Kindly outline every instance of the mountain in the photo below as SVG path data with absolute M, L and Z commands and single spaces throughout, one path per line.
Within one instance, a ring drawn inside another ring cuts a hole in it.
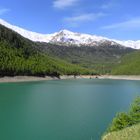
M 66 30 L 63 30 L 57 33 L 49 35 L 43 35 L 25 30 L 15 26 L 11 25 L 5 21 L 1 20 L 1 24 L 5 26 L 2 26 L 9 29 L 9 35 L 8 32 L 5 36 L 7 42 L 10 37 L 11 40 L 10 36 L 13 37 L 13 33 L 12 36 L 10 30 L 19 36 L 20 36 L 20 38 L 12 39 L 12 42 L 10 42 L 10 45 L 14 43 L 14 42 L 18 42 L 19 39 L 24 42 L 28 40 L 28 43 L 26 49 L 33 48 L 40 51 L 41 54 L 44 54 L 51 58 L 58 60 L 64 60 L 68 63 L 70 64 L 78 65 L 87 69 L 92 69 L 96 70 L 97 73 L 101 73 L 103 74 L 110 73 L 113 67 L 121 61 L 121 57 L 125 55 L 134 51 L 136 51 L 135 50 L 131 48 L 125 47 L 113 41 L 110 41 L 105 38 L 83 34 L 74 33 Z M 16 48 L 17 46 L 21 47 L 24 45 L 19 43 L 15 43 Z M 0 30 L 3 34 L 4 31 Z M 32 52 L 30 51 L 30 56 Z M 89 38 L 88 40 L 86 39 Z M 41 59 L 40 62 L 41 64 Z
M 33 41 L 43 42 L 55 44 L 59 44 L 67 46 L 75 45 L 76 46 L 100 46 L 100 44 L 105 42 L 110 42 L 110 44 L 115 45 L 113 44 L 118 44 L 122 46 L 129 47 L 136 49 L 140 49 L 140 40 L 136 41 L 129 40 L 127 41 L 121 41 L 100 36 L 92 35 L 77 33 L 72 32 L 67 30 L 62 30 L 58 32 L 51 34 L 41 34 L 29 31 L 26 30 L 16 26 L 12 25 L 1 19 L 0 20 L 0 24 L 1 24 L 15 31 L 24 37 L 29 39 Z
M 49 35 L 43 35 L 25 30 L 15 26 L 11 25 L 8 23 L 0 19 L 0 23 L 1 27 L 0 32 L 4 37 L 4 39 L 0 38 L 2 42 L 5 41 L 9 43 L 8 46 L 15 45 L 14 50 L 16 47 L 17 56 L 18 54 L 18 50 L 22 49 L 23 53 L 22 53 L 23 57 L 28 58 L 28 56 L 24 55 L 23 54 L 29 54 L 29 56 L 34 56 L 34 49 L 38 55 L 38 51 L 40 56 L 39 55 L 38 59 L 41 58 L 38 62 L 38 66 L 41 67 L 40 64 L 43 65 L 44 69 L 46 69 L 44 64 L 48 62 L 46 60 L 51 59 L 53 58 L 53 60 L 52 64 L 54 64 L 54 60 L 55 62 L 55 66 L 58 62 L 58 69 L 62 69 L 59 72 L 56 68 L 57 73 L 73 73 L 79 69 L 79 67 L 77 68 L 76 69 L 77 65 L 86 69 L 89 69 L 94 70 L 98 73 L 104 74 L 109 73 L 111 72 L 113 68 L 121 62 L 121 58 L 127 54 L 128 54 L 135 51 L 134 49 L 127 47 L 125 47 L 114 41 L 107 40 L 107 38 L 100 37 L 83 34 L 75 33 L 65 30 L 60 31 L 60 32 Z M 72 65 L 72 69 L 70 68 L 65 68 L 67 62 L 69 66 L 71 63 Z M 42 59 L 42 54 L 44 55 L 45 54 L 46 59 L 43 57 Z M 53 65 L 53 69 L 55 71 L 54 66 Z M 63 68 L 59 68 L 61 66 L 63 66 Z M 89 39 L 87 41 L 87 38 L 91 38 Z M 8 49 L 7 51 L 12 51 Z M 26 50 L 30 50 L 29 52 Z M 40 61 L 43 60 L 44 62 Z M 20 50 L 19 53 L 21 53 Z M 65 60 L 65 62 L 62 61 Z M 50 62 L 49 64 L 51 66 Z M 24 43 L 26 42 L 27 44 Z M 36 68 L 37 70 L 37 65 Z M 82 71 L 84 70 L 79 70 Z
M 70 64 L 63 60 L 49 56 L 44 52 L 40 50 L 37 43 L 23 37 L 14 31 L 5 27 L 6 26 L 0 25 L 0 76 L 6 76 L 25 75 L 29 75 L 42 76 L 49 75 L 56 76 L 68 74 L 68 75 L 85 74 L 92 74 L 93 71 L 82 68 L 77 65 Z

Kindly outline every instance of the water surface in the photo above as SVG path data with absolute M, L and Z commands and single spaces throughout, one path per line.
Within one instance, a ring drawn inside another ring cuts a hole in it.
M 0 139 L 3 140 L 92 140 L 99 140 L 104 131 L 111 121 L 115 114 L 119 111 L 127 111 L 132 100 L 138 95 L 140 95 L 140 81 L 110 80 L 104 80 L 95 79 L 91 80 L 62 80 L 50 81 L 36 82 L 14 83 L 4 83 L 0 84 Z

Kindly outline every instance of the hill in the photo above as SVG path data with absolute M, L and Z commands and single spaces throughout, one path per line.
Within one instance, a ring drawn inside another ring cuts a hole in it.
M 140 51 L 137 51 L 126 55 L 123 57 L 122 58 L 119 64 L 113 68 L 112 73 L 114 75 L 139 75 L 140 73 Z
M 54 58 L 49 56 L 40 49 L 36 43 L 29 40 L 23 37 L 10 29 L 7 28 L 1 25 L 0 26 L 0 76 L 5 76 L 5 75 L 9 76 L 20 75 L 34 75 L 38 76 L 51 75 L 57 76 L 65 74 L 70 74 L 74 75 L 77 74 L 88 74 L 92 71 L 82 68 L 77 65 L 70 64 L 62 60 Z
M 139 140 L 140 136 L 140 106 L 140 97 L 137 97 L 134 101 L 130 107 L 129 111 L 127 113 L 123 112 L 117 113 L 115 118 L 114 118 L 112 122 L 108 128 L 106 133 L 103 137 L 103 140 Z

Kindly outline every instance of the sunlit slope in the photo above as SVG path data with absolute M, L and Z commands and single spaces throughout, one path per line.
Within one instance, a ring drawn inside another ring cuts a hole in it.
M 104 136 L 102 140 L 140 140 L 140 124 L 138 124 L 133 126 L 132 126 L 119 131 L 110 133 L 105 136 Z
M 131 53 L 124 56 L 121 61 L 119 65 L 118 65 L 112 70 L 112 74 L 119 75 L 139 75 L 140 73 L 140 51 L 136 51 L 136 52 Z

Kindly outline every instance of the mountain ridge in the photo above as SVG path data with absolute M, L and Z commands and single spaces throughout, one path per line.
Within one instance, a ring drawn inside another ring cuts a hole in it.
M 100 36 L 92 35 L 81 33 L 75 33 L 65 29 L 55 33 L 51 34 L 43 34 L 30 31 L 24 29 L 10 24 L 2 19 L 0 19 L 0 24 L 1 24 L 15 31 L 24 37 L 36 42 L 43 42 L 55 44 L 59 44 L 68 46 L 70 45 L 83 46 L 99 46 L 100 44 L 101 43 L 106 42 L 110 42 L 112 44 L 120 44 L 122 46 L 129 47 L 135 49 L 140 49 L 140 40 L 135 41 L 131 40 L 123 41 L 112 39 L 111 39 L 104 37 Z

